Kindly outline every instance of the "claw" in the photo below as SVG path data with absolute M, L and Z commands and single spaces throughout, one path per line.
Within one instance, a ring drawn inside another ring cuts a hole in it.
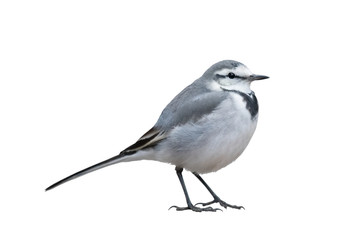
M 205 211 L 210 212 L 216 212 L 218 210 L 222 211 L 222 210 L 218 208 L 214 208 L 210 207 L 202 208 L 197 207 L 194 205 L 190 205 L 186 207 L 179 207 L 174 205 L 172 206 L 167 210 L 173 209 L 171 208 L 175 208 L 178 211 L 191 210 L 197 212 L 201 212 Z
M 225 208 L 229 207 L 232 208 L 241 210 L 241 209 L 245 210 L 246 209 L 242 206 L 233 205 L 227 204 L 227 203 L 222 201 L 223 202 L 219 202 L 221 203 L 219 204 Z
M 244 209 L 244 210 L 246 209 L 242 206 L 233 205 L 229 204 L 224 201 L 220 199 L 215 199 L 209 202 L 203 203 L 198 203 L 193 206 L 195 206 L 199 205 L 206 206 L 216 203 L 218 203 L 223 207 L 226 209 L 228 208 L 226 207 L 228 207 L 236 209 Z

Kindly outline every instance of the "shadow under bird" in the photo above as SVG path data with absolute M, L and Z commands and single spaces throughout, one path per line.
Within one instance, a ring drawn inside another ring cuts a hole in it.
M 49 186 L 46 191 L 54 188 L 64 183 L 91 172 L 117 163 L 141 160 L 154 160 L 175 165 L 175 169 L 185 195 L 187 206 L 183 207 L 171 206 L 177 210 L 192 210 L 197 212 L 208 211 L 215 211 L 221 209 L 210 207 L 215 202 L 225 208 L 229 207 L 239 209 L 244 207 L 229 204 L 219 198 L 203 179 L 200 174 L 216 171 L 228 165 L 240 156 L 248 144 L 256 128 L 258 117 L 258 103 L 255 94 L 250 88 L 250 84 L 256 80 L 268 79 L 267 76 L 254 74 L 242 63 L 230 60 L 224 60 L 213 65 L 198 79 L 178 94 L 164 109 L 155 125 L 135 143 L 124 150 L 118 155 L 75 173 Z M 213 200 L 206 203 L 193 204 L 189 197 L 182 174 L 183 169 L 191 171 L 212 195 Z

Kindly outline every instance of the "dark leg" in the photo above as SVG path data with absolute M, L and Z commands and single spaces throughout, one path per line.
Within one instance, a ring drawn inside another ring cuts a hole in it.
M 206 203 L 199 203 L 195 204 L 195 206 L 199 204 L 203 205 L 201 206 L 206 206 L 214 203 L 218 203 L 225 208 L 229 207 L 237 209 L 244 209 L 244 207 L 242 206 L 231 205 L 220 199 L 214 192 L 207 184 L 198 173 L 193 172 L 193 173 L 207 189 L 210 193 L 213 196 L 214 200 Z
M 183 168 L 180 168 L 176 167 L 175 169 L 179 179 L 184 192 L 187 204 L 187 207 L 183 207 L 173 206 L 168 209 L 174 208 L 178 211 L 189 210 L 195 211 L 197 212 L 208 211 L 212 211 L 221 210 L 215 208 L 215 209 L 211 207 L 202 208 L 194 206 L 191 202 L 186 188 L 182 174 Z

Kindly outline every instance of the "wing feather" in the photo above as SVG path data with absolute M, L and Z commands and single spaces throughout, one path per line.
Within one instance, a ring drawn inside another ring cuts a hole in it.
M 211 91 L 202 85 L 196 84 L 195 83 L 186 88 L 173 99 L 166 107 L 163 111 L 159 119 L 155 125 L 156 128 L 161 129 L 167 131 L 177 126 L 192 122 L 194 123 L 206 115 L 214 111 L 220 104 L 220 103 L 226 99 L 226 93 L 223 91 Z
M 155 146 L 157 144 L 161 141 L 166 138 L 166 135 L 164 131 L 160 131 L 154 127 L 147 132 L 136 142 L 132 145 L 127 148 L 120 153 L 121 154 L 129 155 L 134 153 L 139 150 L 142 150 L 146 148 Z

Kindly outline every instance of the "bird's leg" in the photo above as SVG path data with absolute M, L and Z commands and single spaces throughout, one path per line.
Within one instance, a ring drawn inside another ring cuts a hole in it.
M 194 206 L 191 202 L 186 188 L 184 180 L 182 174 L 183 168 L 176 167 L 175 169 L 178 177 L 180 181 L 182 188 L 184 192 L 187 204 L 187 207 L 184 207 L 172 206 L 168 209 L 175 208 L 177 211 L 190 210 L 197 212 L 207 211 L 211 211 L 215 212 L 217 210 L 221 210 L 219 209 L 210 207 L 202 208 Z
M 211 201 L 206 203 L 199 203 L 195 204 L 195 206 L 199 204 L 203 206 L 206 206 L 215 203 L 219 203 L 222 207 L 226 208 L 228 207 L 238 209 L 246 209 L 242 206 L 238 206 L 229 204 L 219 198 L 214 192 L 202 178 L 198 173 L 194 172 L 193 173 L 200 181 L 206 188 L 210 193 L 213 197 L 215 199 Z

